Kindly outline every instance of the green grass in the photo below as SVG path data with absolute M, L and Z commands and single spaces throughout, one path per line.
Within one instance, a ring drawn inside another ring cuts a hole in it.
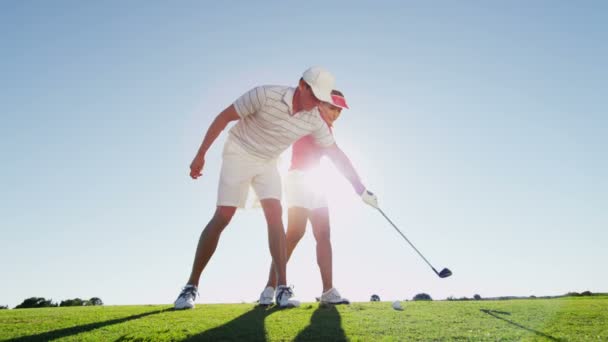
M 0 341 L 44 341 L 58 339 L 68 341 L 156 341 L 182 340 L 237 341 L 251 340 L 266 341 L 330 341 L 341 340 L 364 341 L 441 341 L 445 340 L 504 341 L 538 340 L 543 341 L 608 341 L 608 296 L 582 298 L 526 299 L 498 301 L 457 301 L 403 302 L 404 311 L 394 311 L 388 302 L 354 303 L 348 306 L 320 307 L 316 304 L 303 304 L 300 308 L 284 310 L 257 308 L 252 304 L 198 304 L 195 310 L 173 311 L 170 306 L 128 306 L 82 307 L 7 310 L 0 310 Z

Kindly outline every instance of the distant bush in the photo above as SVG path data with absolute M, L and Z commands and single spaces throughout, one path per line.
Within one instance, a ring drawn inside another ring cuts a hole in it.
M 430 295 L 425 293 L 418 293 L 420 294 L 416 294 L 413 298 L 414 301 L 422 301 L 426 300 L 428 301 L 432 301 L 432 299 Z
M 376 301 L 380 301 L 380 297 L 376 294 L 373 294 L 370 299 L 370 301 L 374 302 Z
M 446 300 L 451 301 L 467 301 L 472 300 L 472 299 L 465 296 L 464 297 L 456 298 L 454 296 L 450 296 L 446 298 L 448 299 Z M 430 299 L 430 295 L 428 299 L 413 299 L 416 300 L 433 300 L 431 299 Z M 419 294 L 424 296 L 429 296 L 426 294 Z M 482 298 L 478 295 L 475 296 L 479 296 L 479 300 L 480 299 Z
M 69 299 L 61 301 L 59 306 L 62 307 L 78 306 L 82 306 L 85 305 L 85 301 L 79 298 L 75 298 L 73 299 Z
M 103 305 L 103 303 L 101 299 L 97 297 L 92 297 L 92 298 L 88 300 L 84 300 L 79 298 L 69 299 L 61 301 L 60 305 L 58 305 L 62 307 L 75 306 L 99 306 Z
M 473 298 L 475 299 L 473 300 L 481 300 L 482 298 L 479 294 L 475 294 Z
M 592 292 L 588 291 L 585 291 L 581 293 L 581 296 L 591 296 L 593 295 Z
M 8 309 L 8 306 L 0 306 L 0 310 L 7 309 Z
M 103 303 L 101 299 L 97 297 L 92 297 L 92 298 L 88 300 L 85 304 L 85 305 L 94 306 L 99 306 L 103 305 Z
M 31 297 L 27 299 L 26 299 L 20 304 L 15 307 L 16 309 L 25 308 L 32 308 L 53 307 L 57 307 L 58 305 L 57 303 L 53 303 L 51 299 L 46 299 L 42 297 Z
M 565 295 L 571 297 L 577 297 L 581 296 L 581 294 L 577 292 L 569 292 Z

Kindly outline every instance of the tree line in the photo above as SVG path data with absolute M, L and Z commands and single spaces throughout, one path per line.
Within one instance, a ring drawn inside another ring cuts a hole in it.
M 472 298 L 466 297 L 455 298 L 457 297 L 450 296 L 445 299 L 448 301 L 460 301 L 483 300 L 499 300 L 522 299 L 526 298 L 529 299 L 545 299 L 567 297 L 581 297 L 599 295 L 606 295 L 602 293 L 597 293 L 595 294 L 590 291 L 585 291 L 580 293 L 576 292 L 568 292 L 567 294 L 558 296 L 545 296 L 537 297 L 533 295 L 528 297 L 508 296 L 485 298 L 478 294 L 475 294 Z M 426 293 L 418 293 L 410 300 L 417 301 L 433 301 L 432 297 Z M 373 302 L 381 300 L 378 294 L 373 294 L 369 300 Z
M 85 300 L 78 298 L 62 300 L 62 301 L 58 303 L 51 300 L 53 299 L 47 299 L 43 297 L 31 297 L 26 299 L 20 304 L 15 307 L 15 309 L 32 308 L 58 307 L 81 306 L 99 306 L 103 305 L 103 301 L 98 297 L 93 297 L 87 300 Z M 8 306 L 0 306 L 0 309 L 8 309 Z
M 59 303 L 54 302 L 50 299 L 46 299 L 42 297 L 33 297 L 26 299 L 14 309 L 25 308 L 63 307 L 76 306 L 100 306 L 104 304 L 99 297 L 93 297 L 88 300 L 77 298 L 64 300 Z M 533 295 L 528 297 L 507 296 L 487 298 L 482 298 L 479 294 L 475 294 L 472 298 L 465 297 L 457 298 L 451 296 L 445 299 L 451 301 L 486 300 L 498 300 L 521 299 L 526 298 L 535 299 L 537 298 L 542 299 L 566 297 L 580 297 L 598 295 L 605 295 L 601 293 L 595 294 L 590 291 L 585 291 L 580 293 L 576 292 L 568 292 L 567 294 L 560 296 L 547 296 L 537 297 Z M 418 293 L 411 299 L 414 301 L 433 301 L 432 297 L 426 293 Z M 380 301 L 380 297 L 376 294 L 371 296 L 370 301 Z M 9 308 L 5 306 L 0 305 L 0 310 Z

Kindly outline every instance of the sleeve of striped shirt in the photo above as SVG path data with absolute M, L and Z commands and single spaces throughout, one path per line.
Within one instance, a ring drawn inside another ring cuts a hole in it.
M 328 125 L 321 119 L 317 129 L 310 134 L 313 136 L 315 142 L 318 146 L 325 147 L 329 147 L 335 143 L 333 135 Z
M 250 90 L 238 98 L 233 104 L 238 114 L 242 118 L 255 113 L 261 109 L 264 104 L 266 100 L 266 90 L 264 86 L 259 86 Z

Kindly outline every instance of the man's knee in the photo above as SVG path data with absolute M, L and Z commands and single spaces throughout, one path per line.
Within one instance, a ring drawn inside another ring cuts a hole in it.
M 292 229 L 288 230 L 286 234 L 286 238 L 289 243 L 296 244 L 303 238 L 305 231 L 304 229 L 300 230 L 296 230 Z
M 282 220 L 282 207 L 280 201 L 276 199 L 264 199 L 260 201 L 262 205 L 267 222 L 269 226 L 278 226 L 283 227 Z
M 236 211 L 236 207 L 222 206 L 218 206 L 212 220 L 213 221 L 215 226 L 221 227 L 222 229 L 226 227 L 229 223 L 234 215 Z

